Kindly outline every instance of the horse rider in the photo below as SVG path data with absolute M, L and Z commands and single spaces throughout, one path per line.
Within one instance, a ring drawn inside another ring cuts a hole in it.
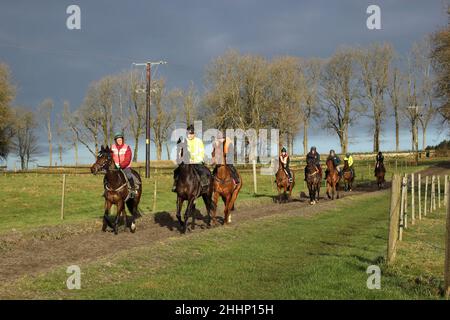
M 347 152 L 344 158 L 344 161 L 347 161 L 348 163 L 349 170 L 351 171 L 353 177 L 355 177 L 355 173 L 353 165 L 353 158 L 351 154 Z
M 384 157 L 381 151 L 379 151 L 376 157 L 376 163 L 374 171 L 375 177 L 376 175 L 376 171 L 381 164 L 385 165 L 384 164 Z
M 283 169 L 286 173 L 288 177 L 289 181 L 289 183 L 292 183 L 292 175 L 291 171 L 289 167 L 290 162 L 290 158 L 285 147 L 284 146 L 281 150 L 281 153 L 279 157 L 279 162 L 280 162 Z
M 114 137 L 115 142 L 111 147 L 111 152 L 113 160 L 117 169 L 123 172 L 126 178 L 128 187 L 130 192 L 130 198 L 134 198 L 136 194 L 135 184 L 134 180 L 134 176 L 131 170 L 131 166 L 132 152 L 130 146 L 124 143 L 124 136 L 122 132 L 117 132 Z
M 204 188 L 210 184 L 209 178 L 211 174 L 210 170 L 205 166 L 204 161 L 204 157 L 205 153 L 203 141 L 195 136 L 194 126 L 190 124 L 187 128 L 187 150 L 190 156 L 189 161 L 189 165 L 192 165 L 196 174 L 199 176 L 200 180 L 201 187 Z M 174 172 L 174 183 L 172 189 L 173 192 L 176 192 L 176 185 L 178 174 L 178 167 Z
M 342 176 L 342 172 L 341 167 L 342 167 L 340 158 L 339 157 L 332 148 L 327 159 L 327 161 L 331 159 L 332 160 L 334 165 L 338 172 L 338 174 L 341 178 Z M 328 171 L 328 167 L 325 172 L 325 179 L 326 179 L 329 172 Z
M 229 137 L 223 137 L 223 132 L 219 131 L 213 143 L 212 160 L 212 164 L 222 164 L 221 162 L 223 158 L 219 156 L 223 153 L 226 165 L 227 165 L 231 172 L 231 174 L 234 184 L 240 184 L 239 176 L 235 167 L 234 166 L 234 145 L 232 141 Z M 215 166 L 213 170 L 213 176 L 215 176 L 217 172 L 217 166 Z
M 316 167 L 320 174 L 321 176 L 322 174 L 322 169 L 320 163 L 320 155 L 317 151 L 316 147 L 314 146 L 312 146 L 309 153 L 307 154 L 306 159 L 307 164 L 313 163 Z M 305 176 L 305 181 L 307 181 L 307 168 L 306 166 L 304 170 Z

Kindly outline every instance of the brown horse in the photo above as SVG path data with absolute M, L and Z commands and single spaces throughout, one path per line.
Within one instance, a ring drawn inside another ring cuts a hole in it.
M 231 213 L 234 209 L 234 204 L 238 196 L 239 192 L 242 187 L 242 179 L 241 175 L 237 172 L 239 179 L 239 183 L 236 184 L 233 180 L 231 173 L 231 169 L 229 167 L 226 163 L 226 158 L 223 151 L 220 155 L 220 152 L 215 153 L 215 149 L 213 152 L 213 157 L 215 158 L 217 163 L 214 177 L 213 188 L 214 192 L 213 197 L 214 208 L 212 211 L 212 220 L 214 225 L 218 224 L 216 218 L 217 205 L 219 196 L 221 197 L 224 203 L 224 224 L 228 224 L 231 223 Z
M 339 199 L 339 185 L 340 177 L 333 160 L 331 159 L 327 159 L 326 163 L 327 169 L 327 191 L 326 191 L 328 198 L 334 200 L 335 192 L 337 195 L 337 199 Z
M 291 169 L 292 181 L 293 182 L 289 182 L 289 178 L 280 161 L 279 162 L 279 167 L 276 174 L 276 179 L 275 181 L 277 185 L 278 193 L 278 200 L 280 204 L 281 202 L 281 190 L 284 190 L 283 195 L 284 200 L 286 197 L 286 193 L 289 192 L 288 195 L 288 201 L 292 199 L 291 198 L 292 191 L 295 185 L 295 175 L 293 171 Z
M 316 165 L 311 162 L 307 164 L 306 171 L 306 180 L 309 192 L 310 202 L 311 206 L 312 205 L 319 201 L 320 189 L 320 185 L 322 178 L 321 172 L 316 166 Z
M 383 163 L 381 162 L 380 162 L 376 164 L 375 169 L 375 174 L 377 181 L 378 188 L 380 189 L 383 187 L 384 187 L 385 180 L 385 176 L 386 170 Z
M 347 160 L 344 160 L 343 174 L 344 184 L 344 190 L 347 191 L 352 191 L 352 188 L 354 179 L 354 175 L 352 171 L 351 171 Z
M 129 198 L 129 193 L 125 174 L 116 168 L 111 156 L 111 152 L 108 146 L 105 149 L 102 145 L 96 161 L 91 167 L 91 173 L 96 174 L 99 172 L 105 172 L 104 187 L 105 191 L 104 195 L 105 199 L 105 206 L 102 231 L 106 232 L 107 226 L 111 227 L 116 235 L 118 234 L 118 228 L 120 217 L 123 216 L 126 228 L 127 226 L 127 220 L 125 208 L 125 204 L 132 215 L 130 230 L 133 234 L 136 230 L 135 219 L 139 217 L 138 205 L 142 194 L 142 184 L 140 176 L 136 171 L 132 170 L 137 180 L 135 183 L 136 189 L 136 194 L 134 198 Z M 111 224 L 108 218 L 112 205 L 117 205 L 117 215 L 114 224 Z

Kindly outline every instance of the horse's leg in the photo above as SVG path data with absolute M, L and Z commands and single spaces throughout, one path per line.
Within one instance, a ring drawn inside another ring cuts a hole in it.
M 230 212 L 229 207 L 231 199 L 231 195 L 228 193 L 225 198 L 224 211 L 224 224 L 229 224 L 231 221 Z
M 187 223 L 189 216 L 192 212 L 193 207 L 195 198 L 192 198 L 188 200 L 188 204 L 184 215 L 183 232 L 184 233 L 186 232 L 187 228 Z
M 112 205 L 110 201 L 106 200 L 105 201 L 105 208 L 104 212 L 103 221 L 102 231 L 105 232 L 106 232 L 107 226 L 113 227 L 112 226 L 109 220 L 109 215 L 111 208 Z
M 121 214 L 123 211 L 123 207 L 124 205 L 123 200 L 120 200 L 117 204 L 117 213 L 116 218 L 114 224 L 114 232 L 117 236 L 118 232 L 118 227 L 120 219 Z
M 219 194 L 216 190 L 216 192 L 214 192 L 212 200 L 214 205 L 212 212 L 212 220 L 213 226 L 216 226 L 217 224 L 217 217 L 216 219 L 217 211 L 217 207 Z
M 177 208 L 176 215 L 181 228 L 182 228 L 183 224 L 181 217 L 181 210 L 182 208 L 183 200 L 182 198 L 178 196 L 177 199 Z
M 318 202 L 319 202 L 320 192 L 320 179 L 317 185 L 317 197 L 315 201 Z
M 231 198 L 228 208 L 229 210 L 229 222 L 231 222 L 231 211 L 233 211 L 235 201 L 236 201 L 240 188 L 236 188 L 233 192 Z
M 326 193 L 328 198 L 331 199 L 330 192 L 331 185 L 329 181 L 328 180 L 327 178 L 326 183 Z

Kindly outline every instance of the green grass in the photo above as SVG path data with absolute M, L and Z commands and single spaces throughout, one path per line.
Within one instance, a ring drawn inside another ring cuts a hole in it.
M 44 226 L 89 222 L 99 218 L 103 213 L 104 200 L 101 196 L 103 192 L 102 176 L 66 174 L 65 217 L 63 221 L 60 219 L 61 201 L 62 175 L 54 174 L 18 174 L 10 173 L 8 174 L 0 174 L 0 190 L 2 190 L 2 200 L 0 206 L 0 233 L 8 232 L 14 229 L 22 231 Z M 172 183 L 172 177 L 171 170 L 166 170 L 156 176 L 151 174 L 151 180 L 144 179 L 143 186 L 143 195 L 141 199 L 140 209 L 146 214 L 152 213 L 153 205 L 154 182 L 156 177 L 158 183 L 157 192 L 157 202 L 155 212 L 162 211 L 171 211 L 175 210 L 176 195 L 170 191 Z M 254 195 L 253 179 L 251 171 L 245 169 L 242 173 L 244 183 L 238 198 L 238 202 L 245 200 L 259 203 L 270 200 L 276 193 L 273 176 L 262 175 L 258 174 L 258 197 Z M 369 168 L 369 162 L 355 162 L 355 170 L 357 175 L 356 184 L 373 181 L 373 166 Z M 306 191 L 303 179 L 303 169 L 295 169 L 297 183 L 293 193 L 297 195 L 302 191 Z M 434 163 L 430 161 L 421 163 L 418 167 L 397 168 L 403 172 L 411 172 L 423 169 Z M 390 179 L 393 168 L 388 168 L 387 179 Z M 204 206 L 202 201 L 198 202 L 199 209 Z
M 251 221 L 232 227 L 223 227 L 185 237 L 175 237 L 140 248 L 117 254 L 113 257 L 103 258 L 88 264 L 80 265 L 82 272 L 82 290 L 69 290 L 64 287 L 68 275 L 63 268 L 35 277 L 25 277 L 13 283 L 0 283 L 0 295 L 4 298 L 51 298 L 80 299 L 87 298 L 110 299 L 340 299 L 400 299 L 439 298 L 428 281 L 417 285 L 414 274 L 409 266 L 412 252 L 417 257 L 420 253 L 407 248 L 414 232 L 421 233 L 419 228 L 412 228 L 405 233 L 405 239 L 398 253 L 398 264 L 393 268 L 386 269 L 383 261 L 386 251 L 389 204 L 388 191 L 381 194 L 346 198 L 337 202 L 334 208 L 309 218 L 293 215 L 269 217 Z M 369 290 L 366 286 L 368 265 L 378 264 L 382 269 L 381 290 Z M 442 252 L 431 252 L 428 258 L 436 261 L 436 269 L 429 270 L 437 280 L 441 280 Z M 427 241 L 437 241 L 441 240 L 443 224 L 439 222 L 435 226 L 439 232 Z M 427 221 L 433 221 L 428 219 L 421 222 L 425 229 Z M 418 265 L 426 262 L 419 259 Z

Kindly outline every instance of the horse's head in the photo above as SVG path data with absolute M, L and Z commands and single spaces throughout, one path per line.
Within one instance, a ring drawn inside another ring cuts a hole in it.
M 188 165 L 190 157 L 189 153 L 187 149 L 187 145 L 186 141 L 184 137 L 180 137 L 177 142 L 177 164 L 187 163 Z
M 105 147 L 102 145 L 100 150 L 97 156 L 96 162 L 91 166 L 91 173 L 96 174 L 101 171 L 107 171 L 112 161 L 111 151 L 108 146 Z

